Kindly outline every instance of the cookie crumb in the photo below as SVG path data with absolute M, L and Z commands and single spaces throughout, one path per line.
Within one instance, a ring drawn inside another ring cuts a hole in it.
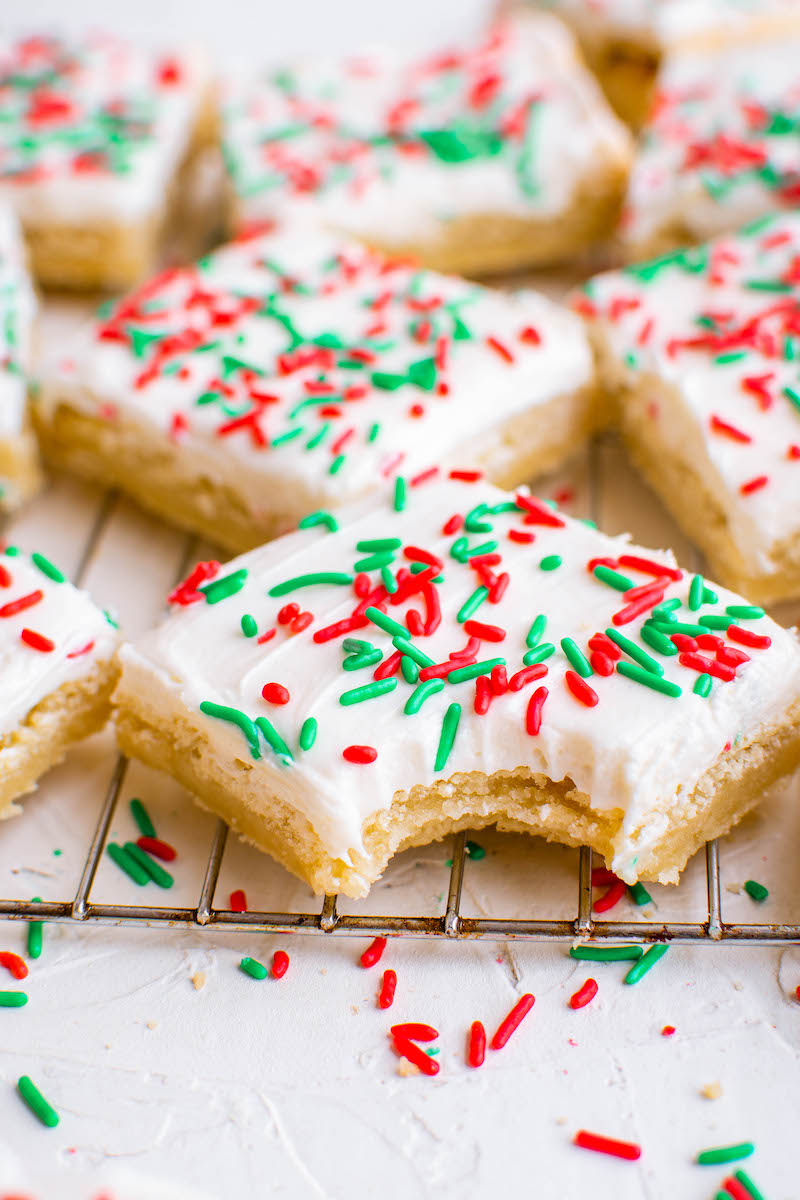
M 716 1081 L 706 1085 L 700 1089 L 700 1093 L 705 1099 L 714 1100 L 719 1098 L 722 1094 L 722 1088 L 719 1082 Z
M 153 1030 L 157 1028 L 158 1022 L 153 1020 L 146 1022 L 146 1026 L 149 1030 Z
M 397 1074 L 403 1078 L 421 1074 L 419 1067 L 402 1057 L 397 1067 Z
M 194 988 L 197 991 L 201 990 L 205 985 L 206 981 L 206 975 L 204 971 L 196 971 L 191 977 L 191 981 Z
M 741 894 L 743 889 L 743 884 L 739 883 L 732 882 L 725 885 L 725 890 L 730 893 L 736 895 Z

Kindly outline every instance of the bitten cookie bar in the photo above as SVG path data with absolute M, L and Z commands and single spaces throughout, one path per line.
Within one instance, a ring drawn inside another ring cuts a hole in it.
M 750 45 L 756 39 L 798 29 L 800 6 L 797 0 L 535 0 L 536 6 L 562 16 L 574 30 L 590 65 L 597 75 L 615 110 L 632 125 L 639 126 L 648 115 L 658 65 L 667 53 L 695 48 L 718 49 L 731 44 Z
M 79 39 L 38 36 L 0 43 L 0 200 L 13 204 L 23 222 L 34 276 L 45 286 L 82 289 L 127 287 L 153 269 L 166 223 L 175 204 L 179 173 L 198 145 L 212 136 L 213 116 L 206 73 L 197 58 L 186 54 L 157 55 L 101 34 Z
M 294 228 L 233 243 L 189 269 L 165 273 L 114 307 L 102 323 L 87 329 L 46 377 L 34 412 L 44 451 L 52 461 L 126 490 L 152 511 L 240 551 L 290 528 L 310 509 L 327 509 L 381 488 L 402 490 L 437 463 L 485 469 L 495 481 L 513 485 L 565 459 L 598 422 L 592 353 L 582 323 L 573 313 L 533 293 L 499 293 L 392 261 L 360 244 L 345 243 L 320 231 Z
M 14 801 L 33 790 L 43 773 L 63 759 L 69 746 L 102 728 L 110 714 L 110 697 L 118 674 L 115 658 L 119 637 L 109 618 L 95 606 L 87 595 L 71 585 L 56 566 L 39 553 L 28 556 L 8 545 L 0 555 L 0 654 L 3 658 L 0 685 L 0 820 L 20 811 Z
M 17 221 L 13 212 L 0 203 L 0 513 L 14 509 L 37 490 L 40 483 L 37 446 L 27 416 L 27 374 L 31 359 L 32 329 L 36 305 L 34 294 L 26 271 L 25 258 Z
M 666 60 L 659 76 L 656 99 L 631 175 L 622 228 L 628 258 L 642 258 L 715 236 L 782 208 L 798 207 L 800 194 L 800 11 L 795 37 L 737 48 L 723 53 L 685 53 Z
M 486 484 L 448 481 L 421 486 L 398 504 L 376 499 L 229 562 L 200 564 L 172 595 L 173 613 L 162 626 L 121 651 L 123 673 L 115 696 L 119 739 L 125 751 L 169 772 L 238 831 L 320 891 L 363 896 L 397 850 L 489 824 L 595 849 L 622 879 L 675 881 L 686 860 L 705 840 L 723 833 L 761 798 L 765 787 L 800 762 L 800 648 L 795 635 L 765 617 L 762 610 L 677 569 L 670 554 L 646 552 L 564 516 L 528 494 L 509 495 Z
M 575 303 L 587 316 L 599 349 L 601 375 L 611 401 L 617 403 L 624 437 L 639 468 L 690 537 L 707 555 L 715 574 L 750 597 L 764 603 L 800 595 L 800 237 L 800 215 L 769 218 L 735 236 L 724 237 L 696 249 L 679 252 L 591 280 Z
M 630 162 L 630 142 L 578 55 L 570 32 L 547 16 L 528 15 L 482 35 L 482 39 L 423 59 L 405 59 L 390 51 L 322 61 L 306 60 L 253 75 L 245 70 L 229 79 L 223 102 L 223 147 L 233 195 L 234 223 L 239 226 L 292 213 L 358 237 L 393 254 L 414 255 L 433 268 L 467 275 L 497 273 L 571 258 L 613 230 Z

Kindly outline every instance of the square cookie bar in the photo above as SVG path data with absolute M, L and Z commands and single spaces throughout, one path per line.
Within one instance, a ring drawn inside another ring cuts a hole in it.
M 591 280 L 575 303 L 588 317 L 599 350 L 601 376 L 611 402 L 617 404 L 624 437 L 638 467 L 692 540 L 706 553 L 715 575 L 753 599 L 766 603 L 800 595 L 800 236 L 800 215 L 789 214 L 771 218 L 698 248 L 677 252 Z
M 27 373 L 31 363 L 33 326 L 36 306 L 35 296 L 27 274 L 24 250 L 16 217 L 12 210 L 0 203 L 0 512 L 11 511 L 36 491 L 40 483 L 38 452 L 27 414 Z
M 234 224 L 238 227 L 293 212 L 396 254 L 416 256 L 433 268 L 467 275 L 497 273 L 569 259 L 611 231 L 616 220 L 630 160 L 630 141 L 578 56 L 571 34 L 553 18 L 531 14 L 482 34 L 482 38 L 422 59 L 402 57 L 388 49 L 345 59 L 305 60 L 253 74 L 244 70 L 229 79 L 223 95 L 223 147 L 232 190 Z
M 595 849 L 622 879 L 674 882 L 688 857 L 707 839 L 723 833 L 760 799 L 766 786 L 800 762 L 800 647 L 795 637 L 736 596 L 682 573 L 669 553 L 644 551 L 564 516 L 533 496 L 451 479 L 414 488 L 401 503 L 375 498 L 227 563 L 201 563 L 172 595 L 173 612 L 160 627 L 121 650 L 122 674 L 115 700 L 119 739 L 124 751 L 170 773 L 249 841 L 267 851 L 320 892 L 363 896 L 397 850 L 489 824 Z
M 0 554 L 0 650 L 3 666 L 0 688 L 0 820 L 20 811 L 15 801 L 33 790 L 43 773 L 63 759 L 69 746 L 102 728 L 110 714 L 110 698 L 118 673 L 115 658 L 119 637 L 110 619 L 82 592 L 69 583 L 59 569 L 41 554 L 26 555 L 8 544 Z
M 421 270 L 317 230 L 294 227 L 238 241 L 188 269 L 165 273 L 113 307 L 103 321 L 72 340 L 52 372 L 48 368 L 34 413 L 44 451 L 52 461 L 128 491 L 150 510 L 235 550 L 247 549 L 293 527 L 311 509 L 328 509 L 378 489 L 403 488 L 435 463 L 485 469 L 495 481 L 513 485 L 566 458 L 598 422 L 592 353 L 582 323 L 574 314 L 534 293 L 510 295 Z
M 106 35 L 66 38 L 47 35 L 0 41 L 0 200 L 12 204 L 22 220 L 34 275 L 44 286 L 87 289 L 128 287 L 153 268 L 164 230 L 175 203 L 180 172 L 198 146 L 212 135 L 214 123 L 207 73 L 197 56 L 185 53 L 155 54 Z
M 768 213 L 800 205 L 800 10 L 795 36 L 738 47 L 721 52 L 688 52 L 666 59 L 659 76 L 655 104 L 643 132 L 632 174 L 621 228 L 628 259 L 647 257 L 733 230 Z

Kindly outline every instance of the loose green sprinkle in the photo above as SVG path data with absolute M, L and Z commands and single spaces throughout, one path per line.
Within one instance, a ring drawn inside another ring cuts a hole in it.
M 523 664 L 526 666 L 535 665 L 547 659 L 554 653 L 556 648 L 554 644 L 550 643 L 543 643 L 526 652 L 523 657 Z
M 267 977 L 268 971 L 266 967 L 258 961 L 250 957 L 245 957 L 240 960 L 239 967 L 244 973 L 257 980 L 263 980 Z
M 269 597 L 279 597 L 298 589 L 319 584 L 326 584 L 346 586 L 352 584 L 354 576 L 346 572 L 314 572 L 294 577 L 279 584 L 270 589 L 268 593 Z
M 261 756 L 258 734 L 255 724 L 244 712 L 235 708 L 218 704 L 211 701 L 202 701 L 199 706 L 200 711 L 205 715 L 233 723 L 239 727 L 247 740 L 253 758 L 258 760 Z
M 401 672 L 405 681 L 410 684 L 417 684 L 419 677 L 419 668 L 416 662 L 412 658 L 407 655 L 402 655 L 400 663 Z
M 644 642 L 660 653 L 666 656 L 673 656 L 678 653 L 678 649 L 669 637 L 653 627 L 645 625 L 640 629 L 640 636 Z
M 436 756 L 434 769 L 438 772 L 444 769 L 453 747 L 461 716 L 461 705 L 455 702 L 450 704 L 443 719 L 439 743 Z
M 489 596 L 489 590 L 486 586 L 481 585 L 471 594 L 458 611 L 457 616 L 457 622 L 462 623 L 471 617 Z
M 680 686 L 655 674 L 648 670 L 627 662 L 622 661 L 617 663 L 616 668 L 617 672 L 630 679 L 651 689 L 673 698 L 677 698 L 683 693 Z
M 666 620 L 672 619 L 671 614 L 682 605 L 679 598 L 672 598 L 664 601 L 657 605 L 652 610 L 654 617 Z
M 331 462 L 328 469 L 328 474 L 333 476 L 339 472 L 346 459 L 346 454 L 338 454 Z
M 652 897 L 641 883 L 638 882 L 628 887 L 629 894 L 634 903 L 639 907 L 652 903 Z
M 543 557 L 539 564 L 541 570 L 550 572 L 557 569 L 561 566 L 563 561 L 562 556 L 556 554 Z
M 759 619 L 765 617 L 765 610 L 759 606 L 749 605 L 731 605 L 726 607 L 725 611 L 727 615 L 738 620 Z
M 204 593 L 206 600 L 208 604 L 215 604 L 239 592 L 244 585 L 248 574 L 247 568 L 241 568 L 235 572 L 202 586 L 198 590 Z
M 406 481 L 402 476 L 398 476 L 395 481 L 394 496 L 394 510 L 400 512 L 405 509 L 407 496 Z
M 59 1124 L 59 1115 L 51 1106 L 34 1084 L 28 1075 L 24 1075 L 18 1079 L 17 1089 L 20 1096 L 29 1109 L 43 1125 L 53 1128 Z
M 539 614 L 535 619 L 530 628 L 526 636 L 526 645 L 530 648 L 536 647 L 540 642 L 545 630 L 547 622 L 547 618 L 545 614 Z
M 299 529 L 311 528 L 320 525 L 325 525 L 331 533 L 339 530 L 339 525 L 333 514 L 325 510 L 318 510 L 309 514 L 301 519 L 298 525 Z
M 55 582 L 65 582 L 66 576 L 51 562 L 44 556 L 38 553 L 32 553 L 31 558 L 32 562 L 37 566 L 42 573 Z
M 705 632 L 709 629 L 720 631 L 726 630 L 732 622 L 728 616 L 720 614 L 705 614 L 698 618 L 700 625 L 704 627 L 700 632 Z
M 769 891 L 765 886 L 753 880 L 749 880 L 744 883 L 744 888 L 748 895 L 754 900 L 758 902 L 763 902 L 769 897 Z
M 367 648 L 351 655 L 345 658 L 342 663 L 343 669 L 347 671 L 357 670 L 375 665 L 381 661 L 383 657 L 382 651 L 376 647 L 367 647 Z
M 131 813 L 141 835 L 147 837 L 154 838 L 157 836 L 155 827 L 145 807 L 139 798 L 132 798 L 129 803 Z
M 703 624 L 692 624 L 671 619 L 665 620 L 660 617 L 652 622 L 648 622 L 648 626 L 657 628 L 660 632 L 664 633 L 668 636 L 675 633 L 680 633 L 688 636 L 695 637 L 701 634 L 708 632 L 708 628 Z M 705 622 L 706 618 L 702 617 L 698 619 Z
M 602 564 L 597 564 L 592 572 L 598 580 L 621 592 L 626 591 L 634 587 L 634 582 L 622 574 Z
M 143 850 L 135 842 L 125 842 L 123 848 L 143 869 L 149 876 L 152 881 L 162 888 L 167 889 L 172 887 L 174 882 L 173 876 Z
M 300 748 L 304 751 L 309 750 L 313 745 L 316 739 L 318 727 L 317 719 L 309 716 L 304 722 L 301 728 L 298 741 Z
M 636 643 L 622 634 L 616 628 L 610 627 L 605 630 L 607 636 L 642 668 L 646 671 L 656 676 L 663 676 L 663 667 Z
M 244 614 L 241 619 L 241 628 L 245 637 L 250 638 L 256 635 L 258 631 L 258 626 L 254 617 L 250 614 Z
M 385 679 L 375 681 L 344 692 L 339 696 L 339 703 L 344 706 L 348 706 L 381 696 L 393 691 L 397 686 L 398 682 L 396 676 L 391 676 Z
M 403 636 L 398 635 L 393 638 L 393 646 L 402 653 L 401 654 L 408 655 L 419 667 L 425 667 L 434 665 L 434 660 L 430 658 L 427 654 L 409 640 L 407 634 L 406 630 Z
M 734 1174 L 734 1178 L 745 1187 L 750 1194 L 752 1200 L 765 1200 L 764 1195 L 747 1174 L 742 1170 L 737 1170 Z M 728 1195 L 726 1192 L 724 1200 L 728 1200 Z
M 624 982 L 631 985 L 638 983 L 656 964 L 668 952 L 669 946 L 663 943 L 653 945 L 647 950 L 636 964 L 626 974 Z
M 643 954 L 643 947 L 639 945 L 628 945 L 604 947 L 593 945 L 571 946 L 569 953 L 574 959 L 602 962 L 609 962 L 639 960 Z
M 430 679 L 418 685 L 407 701 L 404 707 L 404 715 L 413 715 L 417 713 L 426 699 L 430 696 L 444 689 L 445 685 L 443 680 L 439 679 Z
M 710 675 L 704 673 L 699 675 L 693 687 L 693 693 L 704 698 L 708 697 L 712 689 L 713 681 Z
M 394 561 L 394 551 L 380 551 L 358 560 L 354 564 L 354 570 L 357 572 L 367 572 L 381 568 L 390 564 Z
M 27 949 L 28 957 L 32 959 L 37 959 L 41 956 L 43 945 L 43 934 L 44 922 L 36 920 L 28 922 L 27 941 Z M 33 902 L 41 902 L 42 898 L 38 896 L 32 898 Z
M 700 1165 L 719 1165 L 750 1157 L 755 1152 L 755 1145 L 750 1142 L 746 1142 L 729 1146 L 712 1148 L 699 1152 L 695 1161 Z
M 380 570 L 381 579 L 384 587 L 389 594 L 395 594 L 398 590 L 398 585 L 395 577 L 388 566 L 382 566 Z
M 467 841 L 466 846 L 466 852 L 469 858 L 474 861 L 479 861 L 486 857 L 486 851 L 484 847 L 473 841 Z
M 701 575 L 696 574 L 691 581 L 688 598 L 688 606 L 690 610 L 697 611 L 701 606 L 703 602 L 704 580 Z
M 369 553 L 394 552 L 398 550 L 402 547 L 402 539 L 391 537 L 376 539 L 367 539 L 357 542 L 356 548 L 359 553 Z
M 566 657 L 576 672 L 582 677 L 587 678 L 594 674 L 593 669 L 588 660 L 573 639 L 569 637 L 565 637 L 561 641 L 560 645 Z
M 26 1005 L 28 1001 L 28 995 L 22 991 L 0 991 L 0 1007 L 22 1007 Z
M 710 605 L 716 605 L 719 601 L 719 595 L 715 592 L 706 584 L 703 588 L 702 599 L 703 604 Z
M 448 674 L 448 683 L 455 684 L 470 681 L 482 675 L 489 675 L 495 666 L 507 664 L 505 658 L 494 658 L 496 659 L 487 660 L 456 669 L 452 671 Z
M 107 845 L 106 849 L 108 854 L 116 864 L 122 870 L 139 886 L 145 886 L 150 878 L 148 874 L 127 852 L 122 846 L 112 842 Z
M 268 745 L 276 755 L 283 759 L 293 761 L 293 754 L 284 740 L 269 719 L 263 716 L 259 716 L 255 721 L 256 726 L 261 732 Z
M 375 625 L 391 636 L 406 637 L 408 633 L 406 627 L 374 607 L 368 607 L 365 611 L 365 616 Z

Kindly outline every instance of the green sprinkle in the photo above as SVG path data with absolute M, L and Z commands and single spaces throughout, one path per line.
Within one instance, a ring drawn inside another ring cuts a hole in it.
M 427 391 L 432 391 L 436 383 L 437 374 L 435 360 L 429 357 L 410 364 L 408 370 L 408 380 L 421 389 Z
M 639 960 L 643 954 L 643 947 L 639 945 L 630 945 L 603 947 L 592 945 L 580 945 L 570 947 L 570 956 L 576 959 L 600 962 L 610 962 L 634 960 Z
M 106 848 L 108 854 L 116 864 L 122 870 L 139 886 L 145 886 L 150 878 L 147 872 L 119 844 L 111 842 Z
M 487 533 L 491 532 L 493 527 L 491 523 L 482 519 L 489 510 L 489 507 L 484 501 L 474 507 L 467 515 L 464 520 L 464 528 L 467 532 L 476 533 Z
M 20 1096 L 30 1110 L 42 1124 L 50 1128 L 56 1127 L 59 1122 L 59 1115 L 51 1106 L 34 1084 L 28 1075 L 24 1075 L 18 1079 L 17 1089 Z
M 374 443 L 380 434 L 381 427 L 380 423 L 373 423 L 370 428 L 367 437 L 367 442 L 370 444 Z
M 329 531 L 334 532 L 338 530 L 339 526 L 337 521 L 333 514 L 325 510 L 318 510 L 309 514 L 301 519 L 298 525 L 299 529 L 311 528 L 320 525 L 325 525 Z
M 423 651 L 412 643 L 408 638 L 406 630 L 403 636 L 398 635 L 393 638 L 393 646 L 403 654 L 408 655 L 419 667 L 425 667 L 434 665 L 434 661 Z
M 535 619 L 530 628 L 526 636 L 526 645 L 530 648 L 536 647 L 540 642 L 545 630 L 547 622 L 547 617 L 543 614 L 539 614 Z
M 589 661 L 572 638 L 566 637 L 561 640 L 560 645 L 565 655 L 576 672 L 582 677 L 587 678 L 594 673 Z
M 394 675 L 384 679 L 375 681 L 347 691 L 341 694 L 339 698 L 339 703 L 344 706 L 348 706 L 379 697 L 392 691 L 397 687 L 398 681 Z
M 680 686 L 655 674 L 648 670 L 622 660 L 616 666 L 617 672 L 630 679 L 651 689 L 676 699 L 683 693 Z
M 526 666 L 534 665 L 547 659 L 554 653 L 556 648 L 554 644 L 550 643 L 543 643 L 538 646 L 533 648 L 525 653 L 523 657 L 523 664 Z
M 747 893 L 754 901 L 761 902 L 765 901 L 769 895 L 768 889 L 763 885 L 753 880 L 749 880 L 744 883 L 744 888 Z
M 139 865 L 149 876 L 152 881 L 162 888 L 167 889 L 173 886 L 174 880 L 171 874 L 152 858 L 134 842 L 125 842 L 123 848 Z
M 402 655 L 400 663 L 401 672 L 405 681 L 410 684 L 417 684 L 419 677 L 419 668 L 416 662 L 412 658 L 407 655 Z
M 132 798 L 129 803 L 131 813 L 141 835 L 147 837 L 154 838 L 157 836 L 155 827 L 145 807 L 139 798 Z
M 244 614 L 241 619 L 241 629 L 245 637 L 250 638 L 256 635 L 258 631 L 258 626 L 256 621 L 251 614 Z
M 800 410 L 800 391 L 788 386 L 783 389 L 784 396 L 786 396 L 799 412 Z
M 701 606 L 703 602 L 704 578 L 698 574 L 693 577 L 690 586 L 688 600 L 688 607 L 693 611 L 697 611 Z
M 0 991 L 0 1007 L 4 1007 L 8 1008 L 15 1007 L 22 1007 L 26 1005 L 28 1001 L 28 995 L 22 991 Z
M 764 1195 L 746 1173 L 742 1170 L 737 1170 L 733 1177 L 745 1187 L 750 1194 L 752 1200 L 765 1200 Z M 728 1195 L 726 1192 L 724 1200 L 728 1200 Z
M 263 980 L 267 977 L 268 971 L 264 965 L 251 957 L 245 957 L 240 960 L 239 966 L 241 971 L 253 978 L 257 980 Z
M 407 637 L 408 631 L 405 627 L 378 609 L 373 607 L 368 607 L 365 611 L 365 616 L 375 625 L 391 636 L 403 637 Z
M 653 945 L 647 950 L 636 964 L 626 974 L 624 983 L 632 985 L 640 981 L 643 976 L 648 973 L 657 962 L 667 953 L 669 946 L 663 943 Z
M 303 722 L 298 739 L 300 748 L 304 751 L 310 750 L 316 739 L 318 727 L 317 719 L 310 717 Z
M 426 681 L 418 685 L 407 701 L 404 707 L 404 711 L 405 715 L 413 715 L 417 713 L 426 699 L 430 696 L 444 689 L 445 685 L 443 680 L 434 678 Z
M 610 627 L 605 630 L 607 636 L 642 668 L 646 671 L 656 676 L 663 676 L 663 667 L 636 643 L 622 634 L 616 628 Z
M 640 636 L 644 642 L 660 653 L 666 656 L 673 656 L 678 653 L 678 649 L 668 636 L 657 629 L 646 625 L 640 629 Z
M 733 352 L 729 352 L 716 356 L 714 360 L 716 364 L 723 365 L 739 361 L 746 357 L 746 352 L 744 351 Z
M 392 573 L 388 566 L 382 566 L 380 570 L 381 579 L 384 587 L 389 594 L 395 594 L 398 590 L 398 585 L 395 577 Z
M 487 660 L 456 669 L 452 671 L 448 674 L 448 683 L 455 684 L 472 680 L 482 675 L 490 674 L 492 670 L 495 666 L 507 664 L 505 658 L 494 658 L 496 659 Z
M 248 574 L 247 568 L 242 568 L 230 574 L 208 584 L 201 586 L 198 590 L 204 593 L 206 600 L 208 604 L 215 604 L 239 592 L 244 585 Z
M 669 636 L 674 633 L 679 633 L 694 637 L 707 632 L 708 628 L 703 625 L 684 622 L 680 622 L 676 620 L 664 620 L 658 617 L 650 626 L 655 628 Z M 704 622 L 707 618 L 702 617 L 698 619 Z
M 455 702 L 450 704 L 443 719 L 439 743 L 434 766 L 436 772 L 443 771 L 453 747 L 461 716 L 461 705 Z
M 484 847 L 473 841 L 467 841 L 466 846 L 466 851 L 469 858 L 474 861 L 480 861 L 486 857 L 486 851 Z
M 65 582 L 66 576 L 52 563 L 45 557 L 38 553 L 32 553 L 31 558 L 32 562 L 37 566 L 42 573 L 55 582 Z
M 382 651 L 376 647 L 369 648 L 352 654 L 343 660 L 342 665 L 343 669 L 347 671 L 352 671 L 375 665 L 381 661 L 383 657 Z
M 641 883 L 638 882 L 628 887 L 629 894 L 634 903 L 639 907 L 652 903 L 652 897 Z
M 486 586 L 481 585 L 471 594 L 458 611 L 457 616 L 457 622 L 462 623 L 471 617 L 489 596 L 489 590 Z
M 269 719 L 263 716 L 259 716 L 255 721 L 256 726 L 261 732 L 272 751 L 282 759 L 292 761 L 294 756 L 288 746 Z
M 759 606 L 747 605 L 731 605 L 726 607 L 725 611 L 727 615 L 738 620 L 759 619 L 765 617 L 765 610 Z
M 755 1145 L 750 1142 L 747 1142 L 728 1146 L 712 1148 L 699 1152 L 695 1161 L 700 1165 L 716 1165 L 725 1164 L 749 1157 L 755 1152 Z
M 699 617 L 698 620 L 702 627 L 706 627 L 700 631 L 705 632 L 709 629 L 723 631 L 727 629 L 731 623 L 730 618 L 724 615 L 718 614 L 707 614 Z
M 346 454 L 338 454 L 332 461 L 328 469 L 328 475 L 336 475 L 343 465 L 346 459 Z
M 205 715 L 233 723 L 239 727 L 247 740 L 253 758 L 257 760 L 261 757 L 258 734 L 255 723 L 243 712 L 235 708 L 218 704 L 211 701 L 202 701 L 199 706 L 200 711 Z
M 718 593 L 714 592 L 707 584 L 703 586 L 702 599 L 702 603 L 708 605 L 716 605 L 719 601 Z
M 398 476 L 395 481 L 394 496 L 394 510 L 400 512 L 404 510 L 406 506 L 406 481 L 402 476 Z
M 41 956 L 43 945 L 43 934 L 44 922 L 39 920 L 35 920 L 28 922 L 27 939 L 27 949 L 28 957 L 32 959 L 37 959 Z M 32 898 L 33 902 L 41 902 L 41 897 L 37 896 Z
M 593 573 L 598 580 L 621 592 L 628 590 L 634 586 L 634 582 L 627 577 L 616 571 L 602 564 L 599 564 L 594 568 Z
M 367 572 L 387 566 L 393 562 L 395 557 L 393 551 L 385 551 L 372 554 L 353 563 L 355 572 Z
M 279 597 L 297 589 L 319 584 L 346 585 L 352 584 L 354 576 L 346 572 L 314 572 L 295 577 L 275 586 L 269 590 L 268 595 L 272 597 Z
M 305 426 L 298 426 L 272 439 L 271 444 L 273 448 L 288 442 L 303 434 L 305 430 Z
M 663 601 L 654 607 L 652 611 L 654 616 L 658 618 L 671 619 L 671 614 L 682 605 L 678 597 Z
M 406 376 L 394 373 L 384 372 L 373 372 L 370 377 L 372 385 L 382 390 L 393 391 L 406 384 L 407 380 Z
M 693 687 L 693 693 L 704 698 L 708 697 L 712 689 L 713 680 L 710 675 L 704 673 L 699 675 Z
M 390 538 L 370 539 L 359 541 L 356 545 L 357 552 L 364 553 L 393 552 L 402 547 L 402 539 L 389 537 Z
M 543 557 L 539 564 L 541 570 L 550 572 L 557 569 L 561 566 L 563 561 L 562 556 L 556 554 Z

